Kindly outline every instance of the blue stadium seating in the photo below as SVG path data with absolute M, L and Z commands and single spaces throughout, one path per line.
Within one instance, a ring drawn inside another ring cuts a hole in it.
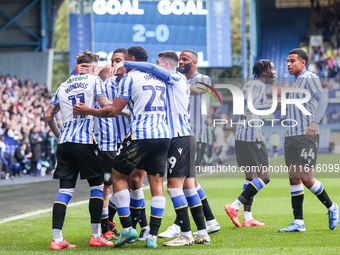
M 286 61 L 288 54 L 291 49 L 299 47 L 299 42 L 304 38 L 309 26 L 309 9 L 305 8 L 293 8 L 288 9 L 278 9 L 262 10 L 261 21 L 261 35 L 258 42 L 258 59 L 269 59 L 274 63 L 277 73 L 277 77 L 283 78 L 286 77 L 290 77 L 286 65 Z

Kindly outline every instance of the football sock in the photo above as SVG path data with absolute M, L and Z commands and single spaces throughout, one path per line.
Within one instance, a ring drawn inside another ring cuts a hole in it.
M 144 193 L 142 188 L 141 188 L 137 190 L 131 190 L 130 195 L 130 207 L 132 223 L 132 227 L 136 230 L 136 226 L 140 218 L 141 210 L 143 204 L 144 198 Z
M 328 208 L 330 208 L 332 205 L 333 204 L 327 193 L 324 188 L 321 182 L 315 179 L 315 181 L 313 185 L 310 189 L 311 192 L 316 195 L 321 202 Z
M 252 212 L 248 211 L 244 211 L 244 219 L 247 221 L 252 220 L 253 216 L 252 218 Z
M 247 185 L 245 189 L 237 199 L 232 203 L 231 207 L 235 210 L 239 210 L 243 204 L 244 204 L 250 199 L 258 193 L 265 185 L 265 183 L 260 178 L 256 178 Z
M 65 217 L 67 206 L 74 193 L 74 188 L 70 188 L 72 189 L 59 189 L 59 192 L 57 197 L 54 203 L 53 208 L 52 225 L 52 229 L 62 229 Z
M 60 229 L 53 229 L 53 240 L 57 243 L 59 243 L 63 241 L 63 239 L 62 230 Z
M 149 229 L 147 220 L 145 210 L 145 200 L 143 200 L 143 201 L 140 217 L 139 222 L 139 226 L 140 224 L 141 229 Z
M 244 211 L 247 212 L 251 212 L 252 205 L 253 201 L 253 197 L 251 197 L 251 198 L 247 200 L 244 204 Z
M 108 214 L 108 207 L 106 207 L 102 209 L 101 225 L 102 233 L 105 233 L 109 231 L 110 229 L 109 230 Z
M 244 203 L 244 212 L 251 212 L 251 209 L 253 201 L 253 197 L 252 197 Z M 243 191 L 245 190 L 247 186 L 250 182 L 249 180 L 245 180 L 243 186 Z
M 208 202 L 206 195 L 204 191 L 200 185 L 199 184 L 196 188 L 197 194 L 199 195 L 203 208 L 204 218 L 205 216 L 206 221 L 209 221 L 215 219 Z
M 203 209 L 201 201 L 199 196 L 195 188 L 191 189 L 184 189 L 183 191 L 191 211 L 192 216 L 197 227 L 197 230 L 201 230 L 206 232 L 206 226 L 203 213 Z
M 183 232 L 182 230 L 181 235 L 182 235 L 190 239 L 193 238 L 192 232 L 191 231 Z
M 123 231 L 125 234 L 124 229 L 128 229 L 132 226 L 132 222 L 130 212 L 130 195 L 128 189 L 125 189 L 114 193 L 114 200 L 116 204 L 116 207 L 119 218 L 123 228 Z
M 168 188 L 167 191 L 172 201 L 176 214 L 176 218 L 178 221 L 182 233 L 186 233 L 190 232 L 191 234 L 191 229 L 188 211 L 188 203 L 186 197 L 185 197 L 182 189 L 178 188 Z M 190 238 L 192 237 L 188 236 L 186 236 Z
M 103 190 L 104 184 L 96 186 L 91 186 L 90 188 L 91 190 L 90 195 L 89 208 L 91 219 L 92 234 L 96 240 L 101 237 L 100 236 L 101 218 L 103 207 Z
M 215 220 L 217 219 L 213 219 L 213 220 L 206 221 L 206 225 L 216 225 L 219 223 Z
M 149 235 L 156 236 L 157 236 L 159 228 L 160 227 L 162 218 L 164 211 L 166 201 L 165 197 L 161 196 L 153 196 L 151 200 L 151 206 L 150 225 L 150 231 Z
M 101 237 L 100 228 L 100 223 L 91 223 L 92 234 L 95 239 L 97 239 Z
M 109 221 L 113 221 L 113 219 L 116 213 L 116 207 L 114 199 L 114 194 L 112 194 L 109 201 Z
M 297 185 L 291 185 L 290 187 L 291 193 L 291 197 L 293 212 L 295 221 L 296 220 L 302 220 L 303 223 L 303 205 L 304 193 L 304 189 L 303 184 L 299 184 Z M 300 225 L 302 224 L 300 224 L 294 221 L 296 223 Z

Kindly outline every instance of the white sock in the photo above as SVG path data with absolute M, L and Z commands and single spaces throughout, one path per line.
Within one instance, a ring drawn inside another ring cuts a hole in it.
M 217 219 L 213 219 L 208 221 L 205 223 L 208 225 L 216 225 L 219 223 L 215 220 Z
M 149 230 L 149 226 L 144 226 L 146 227 L 142 227 L 141 230 L 142 230 L 146 229 Z
M 331 207 L 327 208 L 329 212 L 330 211 L 331 211 L 335 209 L 335 205 L 336 204 L 332 203 Z
M 252 216 L 252 212 L 244 211 L 244 219 L 247 221 L 251 220 L 253 217 Z
M 200 237 L 204 237 L 208 235 L 207 231 L 205 230 L 207 229 L 201 229 L 203 230 L 198 230 L 197 235 Z
M 191 231 L 186 231 L 188 232 L 181 232 L 181 236 L 182 235 L 188 238 L 189 239 L 193 238 L 192 233 Z
M 295 223 L 299 225 L 303 225 L 304 224 L 304 220 L 299 219 L 295 219 L 294 222 Z
M 180 226 L 178 226 L 178 225 L 174 223 L 172 226 L 175 230 L 175 231 L 179 233 L 180 231 Z
M 100 229 L 101 231 L 101 223 L 91 223 L 92 233 L 92 234 L 95 239 L 99 239 L 101 236 Z
M 237 199 L 231 204 L 231 208 L 237 211 L 241 208 L 243 204 Z
M 132 227 L 127 227 L 129 228 L 123 228 L 123 233 L 126 234 L 130 231 L 128 230 Z
M 53 229 L 53 240 L 57 243 L 59 243 L 63 241 L 63 239 L 62 230 L 60 229 Z
M 157 236 L 155 235 L 148 234 L 146 238 L 149 239 L 155 238 L 157 242 Z

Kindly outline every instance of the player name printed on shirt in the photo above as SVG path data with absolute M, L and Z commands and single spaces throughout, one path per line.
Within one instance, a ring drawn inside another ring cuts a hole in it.
M 72 76 L 66 81 L 61 84 L 53 96 L 50 104 L 55 104 L 60 106 L 62 117 L 63 125 L 60 131 L 59 144 L 69 142 L 75 143 L 90 144 L 95 140 L 93 132 L 94 124 L 94 117 L 89 115 L 87 116 L 73 114 L 73 106 L 79 103 L 79 102 L 87 104 L 89 107 L 94 108 L 96 103 L 95 99 L 102 96 L 106 96 L 103 84 L 98 76 L 88 75 L 76 76 Z
M 165 82 L 153 74 L 136 70 L 132 70 L 121 80 L 118 89 L 118 97 L 121 98 L 129 99 L 128 106 L 131 111 L 131 119 L 130 134 L 133 140 L 136 139 L 147 139 L 170 138 L 170 133 L 166 121 L 166 86 Z

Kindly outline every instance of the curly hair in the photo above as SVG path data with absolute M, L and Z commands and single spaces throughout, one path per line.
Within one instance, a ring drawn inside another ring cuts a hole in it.
M 254 78 L 258 78 L 262 73 L 267 71 L 269 67 L 270 69 L 271 67 L 272 62 L 269 60 L 265 59 L 261 59 L 256 62 L 253 67 L 253 72 Z

